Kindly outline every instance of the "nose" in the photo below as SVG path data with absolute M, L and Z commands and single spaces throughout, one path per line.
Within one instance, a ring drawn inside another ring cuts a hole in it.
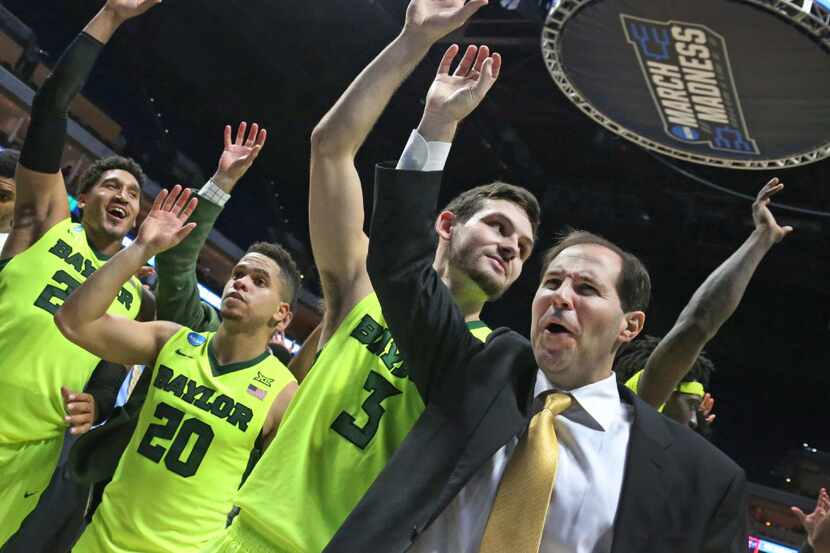
M 567 280 L 560 284 L 553 292 L 551 295 L 551 304 L 557 309 L 569 310 L 573 308 L 572 295 L 572 290 L 569 281 Z
M 503 260 L 508 261 L 508 262 L 519 256 L 519 250 L 518 239 L 514 234 L 503 239 L 499 245 L 499 253 Z
M 234 280 L 233 279 L 232 286 L 234 290 L 239 290 L 246 291 L 248 290 L 248 286 L 250 282 L 250 278 L 246 275 L 242 277 Z

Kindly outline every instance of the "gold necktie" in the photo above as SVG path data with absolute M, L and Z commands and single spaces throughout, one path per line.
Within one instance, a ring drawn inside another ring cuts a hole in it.
M 557 391 L 546 396 L 544 408 L 531 419 L 528 430 L 519 441 L 500 482 L 495 500 L 484 533 L 479 553 L 538 553 L 553 490 L 558 460 L 558 444 L 553 419 L 572 405 L 572 396 Z

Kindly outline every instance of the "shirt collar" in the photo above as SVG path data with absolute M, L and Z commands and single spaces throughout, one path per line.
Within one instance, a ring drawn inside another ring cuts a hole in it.
M 614 419 L 618 417 L 621 406 L 621 401 L 615 375 L 613 371 L 608 377 L 597 382 L 568 391 L 575 401 L 574 405 L 562 415 L 577 422 L 602 431 L 608 430 Z M 557 389 L 548 379 L 542 370 L 538 370 L 534 391 L 534 397 L 537 401 L 542 394 Z

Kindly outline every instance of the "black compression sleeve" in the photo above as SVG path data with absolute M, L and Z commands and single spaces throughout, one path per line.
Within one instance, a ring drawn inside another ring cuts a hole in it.
M 68 111 L 71 103 L 83 87 L 104 45 L 86 33 L 80 33 L 63 54 L 52 72 L 35 95 L 32 106 L 31 121 L 21 153 L 20 162 L 23 166 L 31 170 L 44 173 L 55 173 L 59 171 L 66 133 Z

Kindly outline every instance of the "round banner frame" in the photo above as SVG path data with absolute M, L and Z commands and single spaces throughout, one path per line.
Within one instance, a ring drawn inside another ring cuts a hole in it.
M 801 166 L 830 157 L 830 120 L 826 121 L 827 135 L 812 146 L 796 148 L 791 152 L 766 155 L 747 134 L 741 145 L 746 152 L 706 152 L 700 145 L 705 139 L 696 128 L 676 125 L 670 128 L 666 118 L 666 108 L 659 105 L 651 83 L 647 86 L 653 100 L 650 107 L 660 112 L 664 134 L 658 138 L 656 132 L 651 128 L 652 138 L 633 128 L 636 124 L 626 124 L 610 113 L 606 113 L 581 91 L 564 65 L 562 46 L 568 23 L 584 8 L 600 5 L 605 0 L 560 0 L 550 9 L 543 28 L 541 44 L 544 62 L 553 80 L 568 99 L 593 120 L 612 132 L 652 151 L 686 161 L 711 166 L 747 170 L 769 170 Z M 724 2 L 749 7 L 758 7 L 777 16 L 782 25 L 796 26 L 795 32 L 806 33 L 817 49 L 823 48 L 830 61 L 830 11 L 822 8 L 811 0 L 721 0 Z M 673 24 L 674 21 L 651 21 L 620 13 L 618 17 L 626 24 L 625 18 L 661 25 Z M 733 103 L 738 107 L 734 110 L 746 130 L 746 125 L 733 81 Z M 696 147 L 684 149 L 670 144 L 670 139 L 683 146 L 683 140 L 691 141 L 697 139 Z M 722 80 L 728 84 L 732 78 L 731 68 L 727 67 L 728 75 Z M 583 78 L 583 82 L 595 75 L 584 69 L 580 74 L 593 76 Z M 642 71 L 646 74 L 646 68 L 638 51 Z M 724 42 L 722 56 L 729 62 Z M 830 87 L 824 92 L 830 99 Z M 670 129 L 678 138 L 669 134 Z M 777 150 L 787 149 L 778 145 Z M 696 24 L 689 24 L 692 29 Z

